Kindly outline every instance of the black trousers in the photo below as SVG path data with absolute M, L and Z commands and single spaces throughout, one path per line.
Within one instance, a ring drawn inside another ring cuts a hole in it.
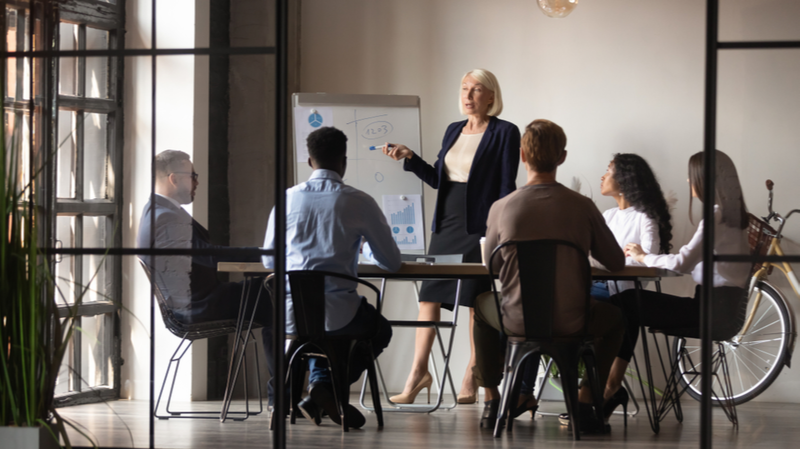
M 617 357 L 629 362 L 639 337 L 640 325 L 661 329 L 684 329 L 689 337 L 693 337 L 699 334 L 701 286 L 697 285 L 694 297 L 682 297 L 651 291 L 639 290 L 641 302 L 637 301 L 636 289 L 630 289 L 610 297 L 609 302 L 622 310 L 626 324 L 626 332 Z M 715 287 L 714 293 L 712 337 L 717 340 L 728 338 L 736 333 L 741 325 L 740 315 L 745 311 L 736 309 L 733 305 L 740 305 L 739 296 L 746 296 L 746 290 L 738 287 Z

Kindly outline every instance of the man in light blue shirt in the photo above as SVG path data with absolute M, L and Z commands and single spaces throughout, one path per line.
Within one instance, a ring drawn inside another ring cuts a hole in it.
M 314 170 L 309 180 L 287 190 L 286 243 L 286 270 L 316 270 L 336 272 L 356 277 L 360 248 L 367 259 L 388 271 L 397 271 L 401 265 L 400 253 L 383 213 L 373 198 L 361 191 L 345 184 L 342 179 L 346 170 L 346 135 L 333 127 L 323 127 L 308 135 L 309 164 Z M 387 320 L 370 304 L 356 292 L 356 283 L 342 279 L 328 278 L 326 282 L 326 332 L 331 335 L 361 335 L 371 338 L 375 357 L 381 353 L 391 339 L 391 328 Z M 319 425 L 322 409 L 338 424 L 339 416 L 332 392 L 327 362 L 321 358 L 310 360 L 309 395 L 298 406 L 303 414 L 315 424 Z M 286 317 L 286 332 L 292 335 L 295 331 L 293 307 L 287 282 Z M 362 427 L 365 420 L 359 411 L 348 404 L 348 427 Z M 264 248 L 274 248 L 275 209 L 270 213 Z M 366 368 L 366 361 L 355 360 L 351 369 L 351 383 L 356 381 Z M 274 265 L 272 256 L 263 256 L 264 266 L 271 269 Z

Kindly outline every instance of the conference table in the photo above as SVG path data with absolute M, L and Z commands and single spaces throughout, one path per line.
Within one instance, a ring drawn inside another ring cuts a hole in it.
M 458 315 L 458 295 L 460 291 L 461 280 L 482 278 L 489 276 L 488 269 L 481 263 L 471 263 L 404 262 L 399 270 L 395 272 L 386 271 L 374 264 L 358 263 L 358 277 L 381 280 L 380 297 L 377 310 L 381 311 L 386 290 L 386 281 L 391 280 L 418 281 L 423 280 L 457 280 L 456 299 L 452 321 L 427 322 L 388 320 L 393 327 L 423 327 L 434 328 L 444 360 L 442 377 L 434 376 L 437 380 L 438 392 L 436 403 L 431 405 L 398 405 L 390 401 L 383 377 L 378 363 L 379 379 L 385 400 L 392 408 L 384 408 L 384 412 L 399 411 L 432 412 L 440 408 L 446 382 L 449 378 L 451 390 L 456 393 L 449 370 L 449 362 L 452 351 Z M 664 269 L 638 266 L 627 266 L 620 271 L 612 272 L 598 268 L 592 268 L 592 278 L 597 281 L 631 281 L 635 283 L 637 292 L 642 289 L 642 283 L 654 282 L 660 292 L 660 280 L 664 278 L 680 276 L 678 273 Z M 645 331 L 643 326 L 641 332 L 645 356 L 649 392 L 645 392 L 643 380 L 639 377 L 640 385 L 651 424 L 655 431 L 658 425 L 652 417 L 655 412 L 656 398 Z M 273 269 L 267 269 L 260 263 L 228 262 L 220 262 L 217 267 L 219 272 L 243 274 L 245 277 L 266 276 L 273 273 Z M 440 328 L 451 328 L 449 341 L 446 348 L 439 332 Z M 361 406 L 370 411 L 364 402 L 365 387 L 361 389 Z M 441 409 L 450 409 L 456 406 L 455 401 L 451 406 L 446 406 Z M 648 393 L 651 401 L 647 401 Z M 241 309 L 247 309 L 244 304 Z

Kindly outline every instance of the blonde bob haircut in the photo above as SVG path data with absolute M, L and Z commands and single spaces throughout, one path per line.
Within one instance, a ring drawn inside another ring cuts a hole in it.
M 470 75 L 486 88 L 494 93 L 494 101 L 490 106 L 487 114 L 490 116 L 499 116 L 503 109 L 503 104 L 500 86 L 494 74 L 487 70 L 483 69 L 474 69 L 464 74 L 460 84 L 463 84 L 466 77 Z M 466 115 L 467 113 L 464 108 L 459 95 L 459 108 L 462 115 Z

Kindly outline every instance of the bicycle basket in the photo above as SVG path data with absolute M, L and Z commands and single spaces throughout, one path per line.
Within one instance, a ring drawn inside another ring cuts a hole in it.
M 767 254 L 772 238 L 776 235 L 776 231 L 767 223 L 752 214 L 748 213 L 749 222 L 748 229 L 748 239 L 752 255 L 758 255 L 763 256 Z M 762 265 L 762 263 L 754 263 L 750 275 L 752 276 Z M 769 267 L 768 275 L 772 273 L 773 267 Z

